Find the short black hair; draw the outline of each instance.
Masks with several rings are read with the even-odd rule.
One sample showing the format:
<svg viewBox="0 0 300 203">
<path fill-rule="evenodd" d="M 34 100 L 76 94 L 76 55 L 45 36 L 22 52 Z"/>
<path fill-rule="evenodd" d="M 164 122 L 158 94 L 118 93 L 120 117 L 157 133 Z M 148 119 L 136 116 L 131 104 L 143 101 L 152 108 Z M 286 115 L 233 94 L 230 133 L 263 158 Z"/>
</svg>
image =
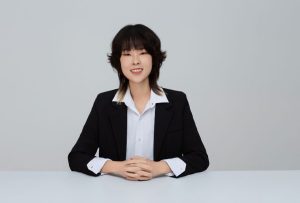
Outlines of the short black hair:
<svg viewBox="0 0 300 203">
<path fill-rule="evenodd" d="M 120 30 L 116 35 L 113 40 L 111 46 L 111 54 L 108 54 L 108 59 L 113 68 L 117 71 L 119 79 L 119 92 L 123 98 L 128 87 L 129 82 L 127 78 L 122 74 L 120 59 L 122 51 L 129 51 L 133 49 L 139 50 L 144 49 L 152 56 L 152 68 L 151 72 L 149 76 L 149 84 L 151 89 L 157 94 L 161 94 L 161 91 L 157 83 L 159 76 L 161 66 L 163 62 L 166 58 L 166 52 L 161 50 L 161 43 L 159 37 L 151 29 L 144 25 L 140 24 L 133 25 L 127 25 Z"/>
</svg>

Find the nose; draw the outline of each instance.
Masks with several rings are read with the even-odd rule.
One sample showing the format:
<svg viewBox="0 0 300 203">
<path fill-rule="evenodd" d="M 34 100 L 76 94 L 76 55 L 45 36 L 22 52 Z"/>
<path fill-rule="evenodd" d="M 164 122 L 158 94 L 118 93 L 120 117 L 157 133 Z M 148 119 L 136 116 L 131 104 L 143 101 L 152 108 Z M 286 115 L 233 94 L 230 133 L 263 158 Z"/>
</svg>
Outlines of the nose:
<svg viewBox="0 0 300 203">
<path fill-rule="evenodd" d="M 133 65 L 136 65 L 140 64 L 140 59 L 138 54 L 134 53 L 132 56 L 132 61 Z"/>
</svg>

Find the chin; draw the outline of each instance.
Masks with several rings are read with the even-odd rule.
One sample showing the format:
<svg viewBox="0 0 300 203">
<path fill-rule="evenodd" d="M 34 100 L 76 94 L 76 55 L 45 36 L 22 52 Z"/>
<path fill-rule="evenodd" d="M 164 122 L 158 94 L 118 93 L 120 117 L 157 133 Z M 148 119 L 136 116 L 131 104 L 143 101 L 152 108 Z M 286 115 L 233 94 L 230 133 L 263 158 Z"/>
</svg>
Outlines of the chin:
<svg viewBox="0 0 300 203">
<path fill-rule="evenodd" d="M 146 80 L 147 79 L 144 79 L 140 80 L 128 80 L 132 83 L 137 84 L 141 84 L 145 82 Z"/>
</svg>

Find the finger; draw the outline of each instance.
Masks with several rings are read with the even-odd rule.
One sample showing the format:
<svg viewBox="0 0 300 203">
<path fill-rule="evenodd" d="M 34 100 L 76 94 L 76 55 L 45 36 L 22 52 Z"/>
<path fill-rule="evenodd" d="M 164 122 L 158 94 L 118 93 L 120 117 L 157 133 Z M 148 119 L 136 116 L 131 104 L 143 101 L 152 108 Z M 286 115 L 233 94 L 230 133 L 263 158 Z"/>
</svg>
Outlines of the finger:
<svg viewBox="0 0 300 203">
<path fill-rule="evenodd" d="M 140 170 L 150 172 L 152 171 L 152 167 L 150 165 L 143 163 L 139 163 L 135 164 L 132 166 L 140 168 Z"/>
<path fill-rule="evenodd" d="M 134 159 L 143 160 L 147 160 L 147 158 L 140 156 L 134 156 L 130 158 L 130 160 Z"/>
<path fill-rule="evenodd" d="M 152 178 L 152 174 L 148 172 L 144 171 L 138 171 L 137 174 L 138 174 L 140 178 L 145 178 L 143 179 L 147 178 L 145 179 L 151 179 Z"/>
<path fill-rule="evenodd" d="M 126 176 L 124 178 L 131 181 L 136 181 L 140 179 L 137 178 L 133 178 Z"/>
<path fill-rule="evenodd" d="M 134 168 L 131 170 L 136 170 L 133 172 L 136 172 L 138 168 L 138 171 L 141 170 L 145 171 L 150 172 L 153 170 L 152 166 L 151 166 L 146 163 L 136 163 L 128 165 L 128 167 L 132 167 Z"/>
<path fill-rule="evenodd" d="M 147 172 L 140 171 L 139 173 L 139 177 L 138 180 L 142 180 L 143 181 L 152 179 L 152 177 L 153 177 L 151 173 L 147 173 Z"/>
<path fill-rule="evenodd" d="M 139 174 L 135 173 L 125 172 L 126 179 L 127 178 L 134 179 L 138 179 L 139 178 Z"/>
<path fill-rule="evenodd" d="M 141 176 L 141 178 L 140 176 L 138 180 L 142 181 L 146 181 L 152 179 L 151 177 L 145 177 Z"/>
<path fill-rule="evenodd" d="M 134 166 L 130 166 L 125 168 L 125 172 L 133 173 L 137 173 L 135 172 L 142 170 L 138 167 Z"/>
<path fill-rule="evenodd" d="M 139 163 L 147 163 L 147 161 L 142 159 L 131 159 L 133 160 L 128 160 L 126 161 L 126 165 L 133 165 Z"/>
<path fill-rule="evenodd" d="M 134 181 L 138 181 L 140 179 L 127 178 L 128 177 L 124 178 L 127 180 Z"/>
</svg>

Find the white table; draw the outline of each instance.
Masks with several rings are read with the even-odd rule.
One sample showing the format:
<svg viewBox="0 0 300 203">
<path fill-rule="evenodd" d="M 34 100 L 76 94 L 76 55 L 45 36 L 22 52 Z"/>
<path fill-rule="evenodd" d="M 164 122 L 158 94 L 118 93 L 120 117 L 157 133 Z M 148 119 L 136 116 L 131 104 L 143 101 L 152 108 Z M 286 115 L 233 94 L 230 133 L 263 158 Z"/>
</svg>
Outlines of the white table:
<svg viewBox="0 0 300 203">
<path fill-rule="evenodd" d="M 257 203 L 261 202 L 280 203 L 300 203 L 300 171 L 209 171 L 188 176 L 183 178 L 175 179 L 168 177 L 162 177 L 147 181 L 128 181 L 121 178 L 107 175 L 96 177 L 92 177 L 76 172 L 61 172 L 57 171 L 51 172 L 31 171 L 13 172 L 2 172 L 0 174 L 0 203 L 18 202 L 22 203 L 29 202 L 37 202 L 41 203 L 52 202 L 66 202 L 99 203 L 105 202 L 109 203 L 116 202 L 125 203 L 123 202 L 137 203 L 148 202 L 154 203 L 158 202 L 173 203 L 179 202 L 192 203 L 207 203 L 216 202 L 220 203 L 224 202 L 233 203 Z"/>
</svg>

